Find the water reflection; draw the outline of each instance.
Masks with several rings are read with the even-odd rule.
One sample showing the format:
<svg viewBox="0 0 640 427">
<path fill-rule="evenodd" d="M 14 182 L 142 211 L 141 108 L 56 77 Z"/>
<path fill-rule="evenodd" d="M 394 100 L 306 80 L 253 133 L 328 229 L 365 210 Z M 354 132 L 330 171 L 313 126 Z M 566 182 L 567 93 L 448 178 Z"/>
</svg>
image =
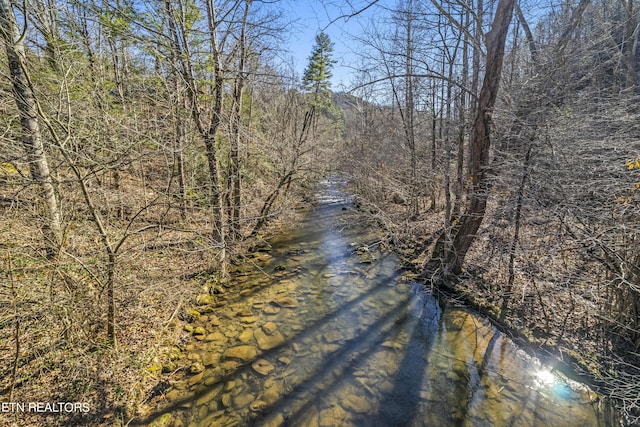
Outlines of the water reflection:
<svg viewBox="0 0 640 427">
<path fill-rule="evenodd" d="M 459 309 L 444 306 L 420 285 L 401 282 L 395 256 L 377 250 L 371 227 L 357 223 L 357 217 L 346 209 L 350 203 L 335 181 L 326 183 L 321 205 L 310 211 L 304 225 L 296 232 L 273 241 L 273 251 L 259 254 L 254 261 L 261 269 L 243 266 L 240 297 L 231 298 L 199 321 L 207 332 L 188 343 L 185 356 L 195 365 L 204 368 L 171 377 L 172 386 L 153 414 L 138 423 L 177 426 L 287 425 L 296 426 L 546 426 L 550 425 L 599 426 L 614 425 L 614 418 L 595 405 L 589 392 L 555 374 L 550 375 L 487 322 Z M 261 271 L 272 272 L 268 279 Z"/>
</svg>

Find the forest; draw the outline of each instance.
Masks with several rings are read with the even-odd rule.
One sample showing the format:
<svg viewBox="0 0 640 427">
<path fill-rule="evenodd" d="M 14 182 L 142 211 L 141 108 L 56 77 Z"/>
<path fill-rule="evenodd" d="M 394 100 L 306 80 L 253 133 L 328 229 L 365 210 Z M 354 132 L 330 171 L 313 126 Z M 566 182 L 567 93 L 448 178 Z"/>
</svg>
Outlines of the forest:
<svg viewBox="0 0 640 427">
<path fill-rule="evenodd" d="M 332 70 L 337 61 L 331 38 L 321 28 L 302 60 L 307 66 L 301 76 L 287 61 L 286 41 L 294 36 L 296 2 L 247 0 L 0 0 L 0 401 L 5 402 L 87 402 L 91 414 L 69 414 L 64 422 L 125 425 L 147 402 L 183 332 L 181 323 L 192 307 L 232 292 L 237 264 L 296 221 L 300 212 L 313 203 L 314 189 L 322 178 L 337 174 L 346 179 L 359 211 L 379 225 L 385 245 L 398 253 L 414 280 L 478 310 L 507 332 L 545 356 L 571 368 L 617 405 L 629 425 L 640 422 L 640 108 L 639 69 L 640 5 L 633 0 L 434 0 L 321 2 L 332 22 L 359 22 L 361 31 L 351 39 L 356 53 L 349 85 L 338 90 L 331 86 Z M 0 413 L 0 426 L 23 422 L 14 414 Z"/>
</svg>

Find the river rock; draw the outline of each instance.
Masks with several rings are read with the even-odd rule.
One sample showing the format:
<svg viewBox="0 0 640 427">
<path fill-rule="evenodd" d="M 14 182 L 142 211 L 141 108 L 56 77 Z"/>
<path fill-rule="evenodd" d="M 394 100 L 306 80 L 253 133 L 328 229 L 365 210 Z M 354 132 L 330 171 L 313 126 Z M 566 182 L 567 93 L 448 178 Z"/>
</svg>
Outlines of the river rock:
<svg viewBox="0 0 640 427">
<path fill-rule="evenodd" d="M 324 333 L 323 336 L 326 342 L 329 343 L 333 343 L 339 341 L 343 338 L 342 333 L 338 330 L 334 329 Z"/>
<path fill-rule="evenodd" d="M 240 363 L 241 362 L 239 362 L 235 360 L 226 360 L 220 364 L 220 366 L 224 372 L 229 372 L 233 371 L 237 369 Z"/>
<path fill-rule="evenodd" d="M 275 331 L 272 335 L 268 335 L 261 329 L 263 328 L 259 328 L 254 330 L 254 336 L 256 339 L 258 346 L 261 350 L 269 350 L 284 344 L 285 340 L 283 336 L 279 331 Z"/>
<path fill-rule="evenodd" d="M 383 347 L 395 350 L 399 350 L 403 348 L 403 345 L 397 342 L 391 340 L 387 340 L 381 344 L 382 346 Z"/>
<path fill-rule="evenodd" d="M 200 382 L 201 382 L 204 377 L 204 371 L 201 372 L 193 376 L 187 380 L 187 383 L 189 387 L 192 387 Z"/>
<path fill-rule="evenodd" d="M 369 413 L 371 410 L 371 406 L 367 400 L 361 397 L 353 395 L 349 395 L 342 401 L 343 405 L 348 409 L 354 412 L 362 414 Z"/>
<path fill-rule="evenodd" d="M 207 335 L 205 338 L 205 341 L 210 342 L 221 342 L 225 341 L 225 337 L 221 332 L 217 331 Z"/>
<path fill-rule="evenodd" d="M 242 317 L 246 317 L 253 316 L 254 314 L 252 310 L 247 308 L 243 308 L 245 309 L 240 309 L 236 314 L 236 316 Z"/>
<path fill-rule="evenodd" d="M 221 400 L 222 404 L 226 407 L 231 407 L 232 403 L 232 398 L 231 393 L 226 393 L 222 395 Z"/>
<path fill-rule="evenodd" d="M 320 411 L 319 416 L 319 427 L 333 427 L 338 426 L 343 424 L 348 415 L 347 412 L 340 406 L 336 405 L 329 408 Z"/>
<path fill-rule="evenodd" d="M 255 347 L 248 345 L 241 345 L 234 347 L 228 348 L 223 354 L 225 358 L 230 359 L 238 359 L 244 362 L 249 361 L 253 359 L 257 356 L 257 351 Z"/>
<path fill-rule="evenodd" d="M 387 394 L 392 392 L 394 388 L 394 384 L 390 381 L 388 380 L 384 380 L 378 385 L 378 389 L 383 393 Z"/>
<path fill-rule="evenodd" d="M 204 305 L 209 305 L 214 303 L 215 301 L 215 297 L 211 295 L 203 294 L 197 296 L 196 301 L 197 305 L 201 306 Z"/>
<path fill-rule="evenodd" d="M 264 306 L 263 311 L 266 314 L 270 315 L 274 315 L 280 312 L 281 310 L 281 308 L 277 306 L 270 304 Z"/>
<path fill-rule="evenodd" d="M 241 322 L 246 324 L 255 323 L 257 319 L 256 316 L 245 316 L 239 318 Z"/>
<path fill-rule="evenodd" d="M 208 413 L 208 407 L 203 405 L 198 409 L 198 418 L 200 419 L 205 419 Z"/>
<path fill-rule="evenodd" d="M 298 304 L 296 299 L 291 297 L 285 296 L 275 298 L 272 302 L 272 304 L 274 304 L 280 307 L 287 308 L 294 308 L 298 307 Z"/>
<path fill-rule="evenodd" d="M 221 323 L 218 317 L 214 315 L 210 315 L 208 321 L 209 324 L 213 326 L 220 326 Z"/>
<path fill-rule="evenodd" d="M 219 353 L 211 352 L 206 352 L 202 357 L 202 363 L 206 366 L 213 366 L 218 364 L 220 360 L 221 356 Z"/>
<path fill-rule="evenodd" d="M 255 400 L 255 396 L 252 395 L 247 393 L 241 393 L 239 394 L 233 398 L 233 403 L 236 408 L 241 408 L 245 407 L 250 404 Z"/>
<path fill-rule="evenodd" d="M 265 402 L 261 400 L 255 400 L 252 404 L 251 402 L 250 409 L 253 411 L 260 411 L 266 408 L 267 406 L 266 402 Z"/>
<path fill-rule="evenodd" d="M 240 341 L 241 342 L 245 344 L 249 343 L 253 338 L 253 330 L 249 328 L 246 328 L 238 337 Z"/>
<path fill-rule="evenodd" d="M 195 362 L 191 364 L 189 369 L 190 373 L 195 374 L 197 374 L 203 372 L 205 368 L 204 364 L 200 362 Z"/>
<path fill-rule="evenodd" d="M 267 322 L 262 326 L 262 330 L 268 335 L 272 335 L 276 332 L 277 328 L 276 324 L 273 322 Z"/>
<path fill-rule="evenodd" d="M 300 425 L 304 425 L 306 427 L 319 427 L 318 416 L 318 410 L 316 406 L 312 405 L 305 413 L 300 415 Z"/>
<path fill-rule="evenodd" d="M 278 361 L 284 365 L 289 365 L 291 363 L 291 359 L 285 356 L 282 356 L 278 358 Z"/>
<path fill-rule="evenodd" d="M 274 371 L 275 368 L 273 364 L 272 364 L 268 361 L 264 359 L 258 359 L 252 363 L 252 367 L 255 371 L 264 376 L 268 375 L 269 374 Z"/>
<path fill-rule="evenodd" d="M 340 345 L 334 344 L 325 344 L 321 346 L 321 351 L 323 355 L 326 355 L 335 352 L 341 348 Z"/>
<path fill-rule="evenodd" d="M 262 398 L 269 406 L 277 402 L 280 398 L 284 391 L 283 387 L 279 383 L 275 383 L 269 387 L 267 387 L 263 393 Z"/>
</svg>

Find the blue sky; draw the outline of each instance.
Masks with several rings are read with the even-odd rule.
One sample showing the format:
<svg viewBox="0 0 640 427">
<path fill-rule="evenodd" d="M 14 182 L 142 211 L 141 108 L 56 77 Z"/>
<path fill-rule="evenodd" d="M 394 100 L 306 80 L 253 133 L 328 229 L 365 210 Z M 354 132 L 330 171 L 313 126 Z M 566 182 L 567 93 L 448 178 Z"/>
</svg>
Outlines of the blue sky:
<svg viewBox="0 0 640 427">
<path fill-rule="evenodd" d="M 329 1 L 287 0 L 289 18 L 296 22 L 291 27 L 291 35 L 288 48 L 297 74 L 301 76 L 308 62 L 316 34 L 323 29 L 328 34 L 334 44 L 334 58 L 337 62 L 333 68 L 332 89 L 340 90 L 342 84 L 348 88 L 353 72 L 349 65 L 353 66 L 357 58 L 352 49 L 358 44 L 354 42 L 354 36 L 360 33 L 364 24 L 375 16 L 378 5 L 373 6 L 354 18 L 349 19 L 339 18 L 353 10 L 343 1 Z M 360 8 L 369 3 L 369 1 L 359 0 L 351 2 L 355 8 Z"/>
<path fill-rule="evenodd" d="M 283 0 L 280 5 L 287 16 L 293 23 L 290 27 L 290 37 L 288 43 L 289 57 L 287 62 L 292 62 L 299 77 L 301 77 L 308 61 L 316 34 L 322 29 L 328 34 L 334 44 L 334 58 L 337 62 L 333 70 L 332 89 L 337 90 L 348 89 L 354 73 L 352 67 L 357 66 L 358 56 L 354 51 L 363 48 L 353 39 L 362 33 L 364 27 L 386 12 L 383 8 L 391 8 L 398 5 L 403 0 L 377 0 L 376 4 L 366 9 L 355 17 L 348 19 L 343 17 L 370 4 L 374 0 Z M 533 29 L 536 23 L 550 8 L 554 0 L 525 0 L 520 2 L 524 13 Z"/>
</svg>

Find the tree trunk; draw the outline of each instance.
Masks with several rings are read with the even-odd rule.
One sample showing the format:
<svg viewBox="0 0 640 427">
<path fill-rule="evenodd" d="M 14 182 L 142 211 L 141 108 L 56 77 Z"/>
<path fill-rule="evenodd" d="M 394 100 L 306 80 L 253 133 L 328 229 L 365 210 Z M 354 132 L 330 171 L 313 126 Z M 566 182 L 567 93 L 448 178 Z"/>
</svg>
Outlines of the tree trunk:
<svg viewBox="0 0 640 427">
<path fill-rule="evenodd" d="M 478 112 L 472 129 L 473 137 L 471 142 L 470 161 L 470 187 L 468 195 L 467 207 L 454 238 L 452 247 L 445 251 L 443 271 L 444 276 L 459 274 L 462 270 L 462 264 L 481 224 L 485 213 L 489 189 L 488 182 L 488 172 L 490 147 L 491 115 L 497 97 L 502 69 L 506 38 L 516 0 L 500 0 L 497 7 L 491 31 L 486 36 L 487 49 L 486 70 L 482 88 L 479 95 L 478 106 Z"/>
<path fill-rule="evenodd" d="M 183 89 L 182 80 L 180 79 L 178 66 L 181 54 L 174 22 L 171 18 L 172 15 L 170 2 L 165 1 L 165 7 L 168 17 L 168 26 L 171 43 L 171 54 L 170 58 L 171 64 L 170 82 L 174 91 L 173 100 L 176 121 L 175 126 L 174 159 L 178 181 L 179 202 L 182 221 L 186 219 L 186 200 L 184 162 L 184 143 L 186 132 L 182 111 L 186 108 L 186 99 L 183 93 Z"/>
<path fill-rule="evenodd" d="M 46 254 L 49 259 L 54 259 L 59 251 L 61 243 L 61 219 L 52 179 L 44 148 L 38 117 L 38 112 L 34 95 L 26 71 L 26 58 L 23 40 L 18 29 L 13 11 L 9 0 L 0 0 L 0 33 L 5 45 L 14 97 L 21 118 L 22 136 L 22 141 L 30 168 L 31 176 L 40 189 L 41 195 L 45 205 L 47 217 L 42 226 L 45 240 Z"/>
<path fill-rule="evenodd" d="M 458 109 L 460 125 L 459 124 L 456 166 L 456 174 L 457 172 L 455 191 L 455 201 L 452 214 L 454 219 L 459 217 L 463 199 L 465 175 L 464 168 L 465 137 L 467 128 L 467 119 L 466 102 L 467 94 L 466 89 L 468 84 L 469 64 L 469 36 L 465 32 L 463 43 L 463 51 L 462 78 L 461 85 L 463 89 L 460 92 Z M 465 16 L 465 24 L 467 28 L 470 26 L 470 12 L 467 10 L 463 12 Z"/>
<path fill-rule="evenodd" d="M 417 192 L 417 160 L 415 138 L 415 109 L 414 86 L 414 71 L 413 60 L 414 50 L 412 41 L 413 37 L 412 27 L 414 18 L 412 9 L 414 6 L 410 0 L 407 5 L 406 30 L 405 75 L 405 107 L 406 123 L 405 127 L 407 140 L 410 152 L 410 199 L 412 215 L 418 216 L 419 208 Z"/>
<path fill-rule="evenodd" d="M 240 126 L 242 110 L 242 102 L 245 79 L 246 47 L 246 32 L 247 20 L 252 1 L 248 0 L 245 3 L 245 7 L 239 43 L 239 55 L 238 68 L 235 80 L 233 102 L 232 131 L 232 136 L 230 146 L 229 161 L 229 199 L 230 207 L 228 216 L 229 228 L 229 237 L 234 240 L 239 236 L 240 232 L 241 187 L 239 147 L 241 138 L 240 131 Z"/>
<path fill-rule="evenodd" d="M 625 43 L 624 50 L 626 62 L 626 77 L 625 88 L 628 89 L 632 88 L 636 83 L 636 69 L 635 71 L 636 57 L 635 52 L 637 43 L 638 29 L 636 26 L 636 21 L 633 9 L 633 0 L 624 0 L 625 14 Z"/>
</svg>

